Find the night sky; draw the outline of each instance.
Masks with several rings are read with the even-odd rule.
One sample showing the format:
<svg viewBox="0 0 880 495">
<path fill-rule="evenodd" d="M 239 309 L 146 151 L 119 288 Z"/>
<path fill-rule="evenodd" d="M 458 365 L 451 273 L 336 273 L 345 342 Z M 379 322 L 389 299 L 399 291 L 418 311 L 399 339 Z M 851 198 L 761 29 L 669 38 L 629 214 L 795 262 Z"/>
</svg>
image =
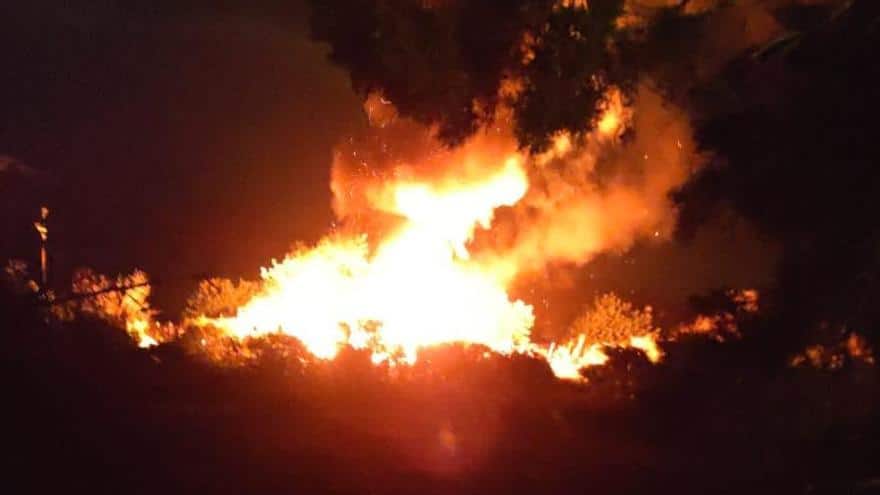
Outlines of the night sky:
<svg viewBox="0 0 880 495">
<path fill-rule="evenodd" d="M 158 2 L 123 10 L 106 1 L 77 5 L 45 0 L 3 6 L 4 29 L 0 31 L 0 156 L 9 156 L 30 168 L 26 175 L 0 171 L 0 260 L 15 257 L 34 261 L 38 239 L 31 225 L 42 203 L 51 207 L 50 230 L 56 287 L 66 287 L 72 268 L 85 265 L 109 274 L 142 268 L 158 281 L 154 302 L 173 318 L 201 275 L 256 277 L 258 267 L 283 254 L 295 240 L 315 241 L 332 222 L 328 177 L 333 144 L 367 123 L 346 74 L 325 59 L 326 47 L 308 41 L 306 8 L 296 1 L 227 10 L 223 2 L 198 4 Z M 687 294 L 717 285 L 741 286 L 765 283 L 772 268 L 772 251 L 737 220 L 705 229 L 692 244 L 636 250 L 635 256 L 605 258 L 582 272 L 579 287 L 615 288 L 633 297 L 683 299 Z"/>
<path fill-rule="evenodd" d="M 359 104 L 350 90 L 346 74 L 324 61 L 324 48 L 307 41 L 301 5 L 282 20 L 252 13 L 123 11 L 101 1 L 74 8 L 63 2 L 10 5 L 0 43 L 0 60 L 4 74 L 0 82 L 0 155 L 8 155 L 41 172 L 37 175 L 1 179 L 0 247 L 3 257 L 33 258 L 36 239 L 30 224 L 41 201 L 51 206 L 52 254 L 60 273 L 81 265 L 112 273 L 141 267 L 161 282 L 160 303 L 180 304 L 197 273 L 255 276 L 258 265 L 283 254 L 294 239 L 315 240 L 331 221 L 328 181 L 332 145 L 349 127 L 363 122 Z"/>
</svg>

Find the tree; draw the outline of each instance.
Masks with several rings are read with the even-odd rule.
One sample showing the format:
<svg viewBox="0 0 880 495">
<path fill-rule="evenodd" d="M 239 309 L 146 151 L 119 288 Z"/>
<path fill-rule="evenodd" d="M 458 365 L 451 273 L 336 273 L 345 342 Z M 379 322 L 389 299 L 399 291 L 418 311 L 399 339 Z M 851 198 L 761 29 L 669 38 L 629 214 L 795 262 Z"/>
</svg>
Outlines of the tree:
<svg viewBox="0 0 880 495">
<path fill-rule="evenodd" d="M 237 282 L 224 278 L 215 277 L 200 281 L 196 292 L 188 298 L 184 312 L 184 317 L 188 319 L 196 319 L 200 317 L 216 318 L 226 316 L 234 316 L 237 309 L 246 303 L 258 292 L 259 283 L 241 279 Z"/>
<path fill-rule="evenodd" d="M 591 126 L 607 86 L 624 82 L 614 69 L 609 42 L 619 33 L 616 22 L 623 10 L 624 0 L 593 0 L 587 9 L 584 2 L 465 0 L 424 1 L 402 0 L 383 1 L 377 0 L 313 0 L 311 26 L 314 39 L 331 44 L 331 59 L 349 71 L 355 90 L 364 96 L 377 91 L 392 101 L 402 114 L 424 124 L 436 125 L 439 139 L 454 146 L 494 119 L 500 104 L 512 109 L 516 132 L 522 144 L 537 150 L 545 147 L 554 133 L 561 130 L 581 131 Z"/>
<path fill-rule="evenodd" d="M 631 302 L 623 300 L 611 292 L 597 297 L 571 325 L 570 332 L 572 336 L 586 335 L 586 344 L 619 345 L 628 345 L 632 337 L 641 337 L 658 332 L 653 323 L 652 309 L 648 307 L 642 309 L 634 308 Z"/>
<path fill-rule="evenodd" d="M 718 157 L 715 163 L 698 174 L 677 196 L 682 209 L 681 230 L 685 236 L 723 204 L 729 204 L 771 236 L 782 241 L 784 250 L 778 278 L 780 315 L 785 323 L 777 334 L 779 340 L 802 346 L 817 321 L 833 331 L 844 326 L 857 331 L 872 331 L 876 340 L 880 314 L 875 298 L 880 291 L 880 230 L 874 217 L 880 209 L 880 177 L 877 144 L 880 133 L 875 123 L 880 111 L 880 57 L 875 48 L 880 40 L 880 5 L 871 1 L 856 1 L 811 23 L 816 16 L 814 9 L 787 9 L 780 17 L 803 31 L 791 32 L 732 64 L 714 86 L 724 86 L 735 103 L 703 120 L 699 140 Z"/>
</svg>

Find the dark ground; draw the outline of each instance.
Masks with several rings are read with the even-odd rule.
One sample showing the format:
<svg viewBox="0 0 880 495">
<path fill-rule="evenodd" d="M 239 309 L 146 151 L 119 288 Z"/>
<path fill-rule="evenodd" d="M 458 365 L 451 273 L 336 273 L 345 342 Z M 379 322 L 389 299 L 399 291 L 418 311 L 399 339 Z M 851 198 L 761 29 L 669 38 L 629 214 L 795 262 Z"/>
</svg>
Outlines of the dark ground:
<svg viewBox="0 0 880 495">
<path fill-rule="evenodd" d="M 301 365 L 293 342 L 263 347 L 262 357 L 243 367 L 219 367 L 186 350 L 195 342 L 186 339 L 148 351 L 136 349 L 122 332 L 85 319 L 66 326 L 46 325 L 30 301 L 4 295 L 0 311 L 0 333 L 7 418 L 6 483 L 32 493 L 314 493 L 873 493 L 880 485 L 876 448 L 880 435 L 877 419 L 877 369 L 851 364 L 836 372 L 780 367 L 756 352 L 760 339 L 721 344 L 705 340 L 687 340 L 669 345 L 665 363 L 654 367 L 635 354 L 617 353 L 609 366 L 595 370 L 587 387 L 556 382 L 540 362 L 524 358 L 477 359 L 481 352 L 451 347 L 423 355 L 418 366 L 393 377 L 353 351 L 344 354 L 331 365 Z"/>
</svg>

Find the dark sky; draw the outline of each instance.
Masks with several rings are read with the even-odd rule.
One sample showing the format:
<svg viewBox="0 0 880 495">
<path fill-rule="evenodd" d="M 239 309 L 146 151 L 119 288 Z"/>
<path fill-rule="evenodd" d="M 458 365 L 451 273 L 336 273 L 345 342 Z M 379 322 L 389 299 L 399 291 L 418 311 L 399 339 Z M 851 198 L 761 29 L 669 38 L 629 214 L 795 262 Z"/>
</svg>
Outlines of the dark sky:
<svg viewBox="0 0 880 495">
<path fill-rule="evenodd" d="M 295 240 L 316 240 L 330 225 L 329 168 L 333 144 L 365 124 L 359 100 L 352 94 L 346 74 L 326 61 L 325 48 L 308 41 L 304 2 L 265 0 L 242 7 L 226 7 L 237 2 L 181 1 L 134 2 L 124 10 L 111 1 L 69 2 L 42 0 L 31 2 L 8 2 L 0 11 L 5 22 L 0 34 L 0 155 L 12 156 L 40 172 L 23 178 L 0 172 L 0 260 L 13 257 L 35 260 L 38 239 L 31 225 L 41 204 L 49 205 L 56 287 L 67 287 L 71 268 L 87 265 L 107 274 L 142 268 L 159 281 L 153 301 L 171 317 L 177 314 L 200 274 L 254 278 L 271 257 L 281 257 Z M 749 285 L 766 280 L 772 259 L 746 228 L 717 225 L 700 233 L 695 243 L 637 250 L 631 257 L 609 256 L 578 274 L 575 291 L 563 291 L 565 299 L 588 300 L 596 290 L 616 289 L 637 299 L 640 290 L 647 299 L 683 300 L 686 294 L 716 285 Z"/>
<path fill-rule="evenodd" d="M 315 239 L 331 221 L 328 180 L 332 145 L 364 118 L 345 74 L 325 61 L 324 48 L 307 41 L 303 5 L 286 1 L 283 9 L 227 9 L 172 2 L 124 11 L 109 2 L 42 2 L 8 2 L 0 37 L 0 156 L 9 155 L 44 173 L 26 178 L 0 178 L 0 257 L 34 257 L 36 239 L 31 223 L 41 201 L 51 206 L 52 250 L 60 278 L 65 269 L 82 265 L 113 273 L 141 267 L 162 283 L 157 292 L 159 306 L 177 309 L 192 285 L 191 276 L 199 272 L 255 276 L 259 265 L 283 254 L 294 239 Z"/>
</svg>

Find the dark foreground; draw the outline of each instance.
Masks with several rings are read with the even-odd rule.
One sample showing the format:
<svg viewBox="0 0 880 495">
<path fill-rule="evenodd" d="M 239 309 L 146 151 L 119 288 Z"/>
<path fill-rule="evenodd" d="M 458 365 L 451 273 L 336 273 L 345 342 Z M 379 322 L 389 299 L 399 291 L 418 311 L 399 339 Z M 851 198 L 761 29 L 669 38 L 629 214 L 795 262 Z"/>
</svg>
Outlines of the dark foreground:
<svg viewBox="0 0 880 495">
<path fill-rule="evenodd" d="M 416 493 L 873 493 L 880 490 L 877 368 L 852 365 L 836 372 L 799 370 L 763 363 L 750 342 L 719 344 L 704 340 L 680 342 L 669 348 L 665 364 L 653 367 L 635 354 L 616 354 L 611 365 L 593 372 L 591 384 L 583 388 L 555 381 L 541 363 L 529 359 L 479 358 L 480 352 L 458 348 L 442 349 L 422 357 L 420 366 L 394 377 L 367 364 L 365 357 L 350 351 L 331 365 L 302 365 L 292 344 L 266 345 L 262 357 L 247 367 L 219 367 L 189 352 L 182 342 L 143 352 L 133 347 L 123 333 L 88 320 L 63 327 L 47 326 L 27 302 L 4 297 L 0 313 L 7 436 L 3 444 L 7 486 L 28 487 L 19 493 L 355 493 L 359 494 Z"/>
</svg>

